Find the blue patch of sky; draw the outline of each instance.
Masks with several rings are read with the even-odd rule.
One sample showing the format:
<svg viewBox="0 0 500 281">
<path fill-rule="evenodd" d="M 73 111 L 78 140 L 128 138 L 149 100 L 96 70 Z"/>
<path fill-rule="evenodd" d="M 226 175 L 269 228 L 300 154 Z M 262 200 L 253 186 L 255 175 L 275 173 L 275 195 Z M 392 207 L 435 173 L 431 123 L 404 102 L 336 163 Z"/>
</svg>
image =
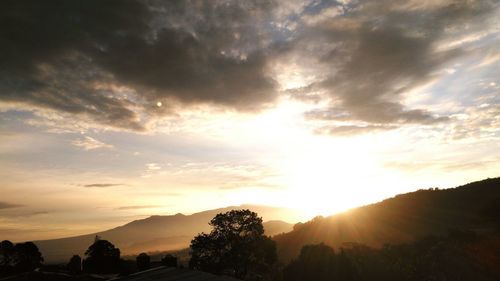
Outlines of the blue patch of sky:
<svg viewBox="0 0 500 281">
<path fill-rule="evenodd" d="M 0 131 L 8 131 L 12 133 L 17 132 L 17 133 L 24 132 L 28 132 L 33 130 L 32 126 L 26 124 L 24 120 L 35 118 L 35 116 L 32 111 L 16 110 L 7 110 L 9 111 L 0 112 Z"/>
<path fill-rule="evenodd" d="M 335 1 L 322 0 L 318 1 L 313 1 L 307 5 L 304 9 L 302 13 L 302 15 L 316 15 L 322 12 L 324 9 L 329 8 L 335 6 L 344 6 L 341 2 Z"/>
<path fill-rule="evenodd" d="M 289 24 L 295 24 L 299 25 L 298 29 L 300 30 L 300 26 L 302 17 L 308 15 L 316 15 L 321 13 L 324 9 L 335 6 L 340 6 L 344 8 L 344 10 L 349 10 L 350 4 L 345 5 L 340 2 L 336 1 L 320 0 L 322 1 L 312 1 L 308 3 L 300 13 L 292 13 L 287 16 L 284 21 Z M 275 24 L 269 24 L 268 28 L 271 30 L 272 37 L 274 42 L 279 43 L 290 41 L 297 34 L 295 29 L 290 30 L 285 26 L 279 26 Z"/>
<path fill-rule="evenodd" d="M 433 104 L 442 103 L 449 101 L 453 101 L 463 107 L 478 106 L 482 104 L 486 101 L 491 104 L 500 104 L 499 88 L 500 82 L 500 65 L 496 64 L 492 64 L 479 67 L 478 66 L 485 57 L 485 53 L 477 53 L 477 54 L 466 57 L 447 66 L 454 69 L 454 73 L 444 75 L 439 80 L 429 91 L 433 94 L 429 102 Z"/>
</svg>

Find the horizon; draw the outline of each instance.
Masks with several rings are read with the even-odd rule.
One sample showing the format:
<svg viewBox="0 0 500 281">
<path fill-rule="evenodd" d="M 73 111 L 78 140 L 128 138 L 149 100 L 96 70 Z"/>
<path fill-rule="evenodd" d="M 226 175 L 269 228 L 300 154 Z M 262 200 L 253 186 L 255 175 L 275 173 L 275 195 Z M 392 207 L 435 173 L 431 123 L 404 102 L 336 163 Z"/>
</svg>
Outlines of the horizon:
<svg viewBox="0 0 500 281">
<path fill-rule="evenodd" d="M 384 200 L 395 198 L 400 195 L 409 194 L 421 190 L 427 190 L 436 188 L 439 190 L 450 190 L 461 186 L 486 180 L 495 179 L 490 177 L 480 180 L 464 183 L 458 186 L 451 187 L 447 188 L 435 187 L 421 188 L 403 193 L 399 193 L 389 197 L 384 198 L 380 200 L 359 205 L 332 213 L 326 214 L 317 214 L 310 216 L 304 216 L 304 213 L 298 208 L 291 208 L 279 206 L 264 205 L 245 203 L 237 205 L 232 205 L 222 206 L 211 209 L 198 210 L 190 213 L 180 213 L 182 212 L 157 215 L 159 214 L 151 214 L 125 222 L 119 225 L 109 226 L 109 228 L 97 230 L 91 233 L 81 233 L 69 236 L 59 237 L 50 237 L 43 239 L 31 239 L 32 241 L 54 240 L 57 239 L 68 238 L 85 235 L 92 235 L 114 229 L 128 224 L 138 220 L 146 220 L 149 218 L 157 216 L 175 216 L 180 215 L 185 216 L 189 216 L 205 212 L 213 211 L 221 209 L 234 208 L 248 209 L 253 211 L 252 207 L 257 207 L 283 209 L 284 212 L 279 212 L 279 217 L 273 217 L 265 220 L 257 211 L 258 216 L 263 218 L 263 222 L 276 221 L 282 221 L 288 224 L 294 225 L 298 223 L 304 223 L 313 219 L 319 216 L 324 217 L 328 217 L 343 214 L 355 209 L 383 202 Z M 29 241 L 30 239 L 26 240 L 7 239 L 5 240 L 10 240 L 15 243 Z"/>
<path fill-rule="evenodd" d="M 19 241 L 48 239 L 98 232 L 152 215 L 187 214 L 229 206 L 248 204 L 296 209 L 296 221 L 334 214 L 422 188 L 451 188 L 482 179 L 498 177 L 500 167 L 500 3 L 496 1 L 413 1 L 334 1 L 296 0 L 283 2 L 271 0 L 157 1 L 151 0 L 70 2 L 65 3 L 24 0 L 0 2 L 0 62 L 0 238 Z"/>
</svg>

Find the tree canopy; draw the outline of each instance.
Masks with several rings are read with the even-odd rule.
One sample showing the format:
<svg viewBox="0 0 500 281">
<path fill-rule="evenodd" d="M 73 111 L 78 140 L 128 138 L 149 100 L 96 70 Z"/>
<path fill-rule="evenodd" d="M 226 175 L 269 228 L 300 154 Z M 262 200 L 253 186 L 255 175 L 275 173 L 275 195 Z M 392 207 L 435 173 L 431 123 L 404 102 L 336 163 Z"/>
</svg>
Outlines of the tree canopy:
<svg viewBox="0 0 500 281">
<path fill-rule="evenodd" d="M 10 265 L 14 251 L 14 245 L 11 241 L 5 240 L 1 242 L 0 243 L 0 267 L 5 267 Z"/>
<path fill-rule="evenodd" d="M 17 271 L 21 272 L 34 270 L 35 268 L 40 267 L 44 259 L 37 246 L 32 242 L 25 242 L 23 243 L 18 243 L 14 246 L 13 261 L 15 267 Z"/>
<path fill-rule="evenodd" d="M 139 271 L 141 271 L 146 270 L 150 268 L 150 256 L 146 253 L 140 253 L 136 258 L 136 264 Z"/>
<path fill-rule="evenodd" d="M 261 218 L 256 213 L 249 210 L 233 210 L 228 212 L 216 215 L 209 223 L 213 228 L 209 234 L 202 233 L 195 237 L 191 242 L 191 254 L 190 267 L 196 269 L 214 273 L 234 276 L 234 277 L 247 280 L 256 279 L 266 280 L 271 271 L 271 267 L 277 261 L 276 248 L 275 243 L 269 237 L 265 236 Z"/>
<path fill-rule="evenodd" d="M 81 272 L 82 270 L 82 260 L 80 256 L 78 255 L 73 255 L 69 261 L 67 265 L 68 270 L 72 273 L 75 274 L 77 274 Z"/>
<path fill-rule="evenodd" d="M 170 254 L 166 254 L 161 260 L 161 262 L 163 266 L 172 267 L 177 267 L 178 265 L 178 258 L 175 256 Z"/>
<path fill-rule="evenodd" d="M 5 241 L 0 242 L 0 273 L 21 272 L 31 271 L 41 266 L 44 259 L 37 246 L 32 242 L 26 242 L 14 244 L 7 240 L 3 240 Z"/>
<path fill-rule="evenodd" d="M 330 247 L 324 244 L 319 244 L 315 245 L 307 245 L 303 247 L 298 258 L 294 260 L 283 269 L 283 281 L 295 281 L 308 280 L 323 281 L 334 280 L 349 281 L 360 280 L 356 269 L 343 250 L 338 254 Z"/>
<path fill-rule="evenodd" d="M 120 265 L 120 250 L 117 248 L 110 242 L 106 240 L 103 240 L 96 236 L 95 242 L 90 246 L 85 253 L 86 258 L 83 262 L 83 269 L 85 272 L 104 273 L 118 272 Z"/>
</svg>

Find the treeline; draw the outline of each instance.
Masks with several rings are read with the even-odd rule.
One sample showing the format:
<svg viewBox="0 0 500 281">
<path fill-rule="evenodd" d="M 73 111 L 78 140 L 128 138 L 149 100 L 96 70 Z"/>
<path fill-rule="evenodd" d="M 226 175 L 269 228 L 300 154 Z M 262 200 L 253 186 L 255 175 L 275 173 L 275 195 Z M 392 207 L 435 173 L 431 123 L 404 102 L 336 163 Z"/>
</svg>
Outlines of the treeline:
<svg viewBox="0 0 500 281">
<path fill-rule="evenodd" d="M 41 265 L 43 261 L 42 255 L 35 244 L 31 242 L 18 243 L 14 245 L 13 243 L 7 240 L 3 240 L 5 241 L 0 242 L 0 275 L 7 275 L 13 273 L 29 271 L 33 270 Z"/>
<path fill-rule="evenodd" d="M 389 281 L 454 280 L 489 281 L 500 280 L 500 255 L 500 240 L 499 236 L 479 237 L 474 232 L 455 230 L 451 230 L 446 237 L 430 236 L 412 243 L 397 245 L 386 245 L 379 249 L 372 248 L 359 244 L 351 244 L 336 251 L 330 247 L 323 244 L 309 245 L 303 247 L 298 257 L 290 262 L 283 270 L 283 281 L 314 280 L 318 281 L 329 280 L 350 281 L 379 280 Z"/>
<path fill-rule="evenodd" d="M 390 281 L 452 280 L 489 281 L 500 280 L 500 237 L 497 233 L 482 237 L 471 231 L 450 228 L 446 236 L 430 236 L 411 243 L 392 245 L 387 244 L 380 248 L 372 248 L 361 244 L 349 243 L 335 250 L 324 244 L 305 245 L 298 256 L 286 265 L 281 264 L 276 255 L 276 243 L 264 235 L 261 226 L 261 221 L 256 214 L 247 210 L 240 210 L 217 215 L 210 223 L 213 228 L 212 233 L 199 235 L 191 242 L 191 256 L 190 267 L 218 274 L 228 275 L 247 281 L 267 280 L 272 281 L 301 281 L 305 280 L 324 281 L 328 280 L 343 281 L 375 281 L 379 280 Z"/>
<path fill-rule="evenodd" d="M 276 243 L 263 234 L 261 219 L 254 213 L 247 210 L 240 210 L 217 215 L 210 223 L 213 228 L 212 232 L 198 235 L 191 243 L 191 256 L 190 267 L 218 274 L 229 275 L 245 281 L 267 280 L 272 281 L 301 281 L 305 280 L 324 281 L 330 280 L 341 281 L 407 281 L 436 280 L 491 281 L 500 280 L 500 236 L 493 234 L 479 236 L 473 231 L 454 229 L 449 229 L 446 236 L 429 236 L 411 243 L 392 245 L 387 244 L 379 248 L 372 248 L 362 244 L 350 243 L 335 249 L 323 244 L 316 244 L 303 246 L 297 258 L 293 259 L 286 265 L 280 264 L 276 254 Z"/>
<path fill-rule="evenodd" d="M 78 255 L 72 256 L 67 264 L 63 267 L 56 267 L 56 271 L 61 271 L 77 275 L 84 273 L 91 273 L 108 274 L 113 273 L 125 275 L 133 272 L 145 270 L 150 268 L 154 265 L 177 266 L 177 259 L 175 256 L 168 254 L 163 257 L 159 263 L 151 262 L 149 255 L 146 253 L 142 253 L 137 256 L 135 261 L 125 260 L 120 257 L 120 249 L 108 241 L 96 236 L 93 244 L 91 244 L 85 253 L 85 258 L 83 259 Z M 0 242 L 0 276 L 6 276 L 19 273 L 30 272 L 36 269 L 43 267 L 43 257 L 38 248 L 33 242 L 27 242 L 14 244 L 7 240 Z M 54 271 L 54 268 L 47 266 L 44 270 Z"/>
<path fill-rule="evenodd" d="M 387 244 L 380 248 L 372 248 L 361 244 L 351 243 L 335 249 L 325 244 L 315 244 L 303 246 L 298 256 L 287 264 L 283 264 L 277 257 L 276 242 L 264 234 L 262 219 L 255 213 L 248 210 L 235 210 L 217 215 L 208 223 L 213 227 L 211 232 L 198 234 L 191 242 L 189 268 L 228 276 L 247 281 L 300 281 L 305 280 L 324 281 L 328 280 L 343 281 L 407 281 L 436 280 L 489 281 L 500 280 L 500 238 L 499 234 L 478 235 L 472 231 L 453 229 L 445 236 L 430 236 L 412 243 L 393 245 Z M 108 241 L 97 236 L 85 253 L 84 259 L 77 255 L 73 256 L 64 269 L 76 276 L 82 273 L 119 273 L 123 275 L 160 265 L 176 267 L 178 263 L 177 258 L 171 255 L 164 256 L 160 262 L 154 263 L 148 254 L 142 253 L 137 256 L 135 261 L 123 260 L 120 255 L 120 250 Z M 43 258 L 36 245 L 31 242 L 13 244 L 7 240 L 0 243 L 0 271 L 3 275 L 34 270 L 42 265 Z"/>
</svg>

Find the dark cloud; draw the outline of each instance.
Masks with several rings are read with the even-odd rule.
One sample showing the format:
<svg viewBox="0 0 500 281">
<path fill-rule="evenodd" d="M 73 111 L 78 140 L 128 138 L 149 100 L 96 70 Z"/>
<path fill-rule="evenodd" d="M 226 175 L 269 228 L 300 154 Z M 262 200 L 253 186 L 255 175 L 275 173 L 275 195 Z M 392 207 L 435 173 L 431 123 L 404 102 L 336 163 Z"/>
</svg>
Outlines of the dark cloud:
<svg viewBox="0 0 500 281">
<path fill-rule="evenodd" d="M 6 217 L 11 218 L 27 218 L 35 216 L 44 215 L 46 215 L 50 213 L 51 212 L 45 211 L 29 211 L 25 212 L 16 212 L 8 214 Z"/>
<path fill-rule="evenodd" d="M 349 136 L 367 133 L 372 132 L 385 131 L 395 129 L 397 128 L 397 126 L 385 125 L 367 125 L 361 126 L 353 125 L 347 126 L 349 125 L 342 125 L 338 126 L 326 126 L 318 129 L 314 132 L 320 134 L 325 134 L 339 136 Z"/>
<path fill-rule="evenodd" d="M 8 209 L 13 208 L 22 207 L 23 205 L 18 204 L 14 204 L 6 202 L 0 202 L 0 210 L 4 209 Z"/>
<path fill-rule="evenodd" d="M 140 131 L 148 130 L 148 121 L 155 116 L 173 113 L 176 109 L 191 105 L 206 104 L 241 110 L 256 110 L 272 104 L 277 98 L 276 84 L 268 67 L 290 53 L 315 61 L 318 68 L 314 82 L 291 95 L 295 97 L 314 102 L 332 100 L 326 111 L 340 112 L 345 119 L 380 125 L 415 123 L 431 124 L 447 120 L 424 109 L 408 109 L 401 100 L 406 93 L 437 78 L 440 69 L 465 53 L 460 47 L 437 48 L 449 39 L 478 30 L 492 9 L 493 1 L 349 1 L 313 1 L 299 14 L 287 14 L 285 4 L 271 0 L 232 1 L 226 0 L 203 1 L 109 0 L 65 1 L 7 0 L 0 3 L 0 100 L 20 104 L 20 108 L 40 108 L 68 114 L 76 119 L 111 127 Z M 311 67 L 310 63 L 299 67 Z M 155 106 L 160 101 L 163 107 Z"/>
<path fill-rule="evenodd" d="M 0 214 L 0 218 L 27 218 L 35 216 L 48 214 L 49 212 L 46 211 L 28 210 L 25 208 L 20 208 L 22 207 L 26 207 L 25 205 L 9 203 L 7 202 L 0 202 L 0 211 L 2 211 Z"/>
<path fill-rule="evenodd" d="M 157 28 L 146 41 L 138 34 L 134 36 L 115 36 L 107 40 L 105 46 L 94 50 L 93 57 L 104 67 L 109 70 L 119 79 L 142 91 L 145 97 L 154 101 L 173 97 L 184 103 L 195 103 L 202 102 L 218 104 L 239 108 L 249 108 L 271 102 L 274 98 L 274 82 L 265 74 L 266 56 L 264 46 L 265 35 L 258 28 L 266 18 L 266 12 L 272 4 L 263 1 L 247 1 L 238 3 L 233 1 L 176 1 L 172 2 L 160 2 L 158 16 L 166 19 L 158 24 Z"/>
<path fill-rule="evenodd" d="M 312 42 L 323 47 L 310 48 L 319 53 L 320 63 L 328 69 L 325 78 L 306 87 L 313 91 L 324 91 L 332 100 L 332 108 L 324 110 L 323 114 L 308 114 L 310 119 L 316 117 L 322 120 L 333 117 L 378 124 L 431 123 L 446 121 L 447 117 L 438 117 L 423 109 L 407 109 L 401 102 L 404 94 L 435 79 L 438 75 L 439 70 L 456 58 L 464 54 L 464 50 L 457 48 L 438 48 L 439 44 L 446 43 L 449 36 L 460 34 L 467 26 L 467 32 L 472 32 L 480 27 L 479 23 L 488 15 L 492 3 L 487 1 L 456 1 L 428 6 L 424 3 L 411 3 L 407 1 L 361 1 L 345 6 L 337 3 L 339 15 L 316 21 L 304 29 L 302 42 L 296 43 L 299 48 Z"/>
<path fill-rule="evenodd" d="M 9 0 L 0 2 L 0 62 L 0 100 L 19 102 L 87 118 L 104 125 L 135 130 L 145 130 L 144 119 L 149 115 L 164 112 L 153 106 L 159 100 L 166 106 L 173 103 L 190 104 L 205 103 L 246 110 L 257 109 L 275 100 L 274 82 L 267 74 L 266 34 L 260 30 L 273 7 L 268 1 L 123 1 L 113 0 L 63 1 Z"/>
<path fill-rule="evenodd" d="M 125 184 L 115 183 L 96 183 L 92 184 L 89 184 L 83 185 L 84 187 L 89 188 L 102 188 L 111 187 L 122 186 Z"/>
<path fill-rule="evenodd" d="M 110 97 L 109 93 L 98 89 L 95 84 L 106 79 L 107 74 L 98 66 L 93 63 L 93 59 L 87 54 L 92 45 L 121 28 L 127 29 L 138 29 L 135 22 L 145 14 L 145 9 L 139 4 L 132 1 L 86 1 L 82 2 L 50 1 L 43 2 L 22 0 L 20 1 L 4 1 L 0 4 L 1 32 L 0 45 L 0 59 L 3 63 L 0 67 L 0 99 L 7 101 L 21 102 L 40 107 L 89 118 L 102 124 L 139 130 L 143 127 L 138 121 L 138 115 L 127 106 L 127 100 Z"/>
<path fill-rule="evenodd" d="M 433 116 L 430 112 L 421 109 L 403 110 L 401 105 L 394 103 L 388 102 L 386 103 L 380 103 L 376 105 L 380 108 L 370 108 L 369 104 L 358 106 L 364 106 L 366 117 L 357 119 L 367 122 L 382 124 L 390 123 L 394 124 L 409 123 L 431 124 L 439 122 L 443 122 L 450 119 L 447 117 L 441 117 Z M 327 121 L 330 120 L 345 121 L 355 119 L 350 112 L 342 108 L 331 107 L 325 109 L 308 111 L 304 115 L 306 119 L 315 120 L 323 120 Z"/>
</svg>

